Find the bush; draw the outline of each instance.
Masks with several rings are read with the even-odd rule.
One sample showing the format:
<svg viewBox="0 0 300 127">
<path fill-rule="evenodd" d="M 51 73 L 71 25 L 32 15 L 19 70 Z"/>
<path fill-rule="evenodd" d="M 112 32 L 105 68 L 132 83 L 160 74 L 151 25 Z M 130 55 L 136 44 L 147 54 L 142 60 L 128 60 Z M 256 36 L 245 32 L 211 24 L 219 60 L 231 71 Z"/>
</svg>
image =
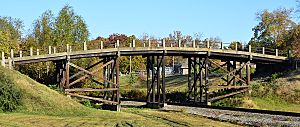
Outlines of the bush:
<svg viewBox="0 0 300 127">
<path fill-rule="evenodd" d="M 22 95 L 20 90 L 15 87 L 13 82 L 11 80 L 10 81 L 8 76 L 6 76 L 4 72 L 0 72 L 0 110 L 5 112 L 8 111 L 13 111 L 17 109 L 17 107 L 21 105 L 21 97 Z"/>
<path fill-rule="evenodd" d="M 214 102 L 212 105 L 214 106 L 218 106 L 233 107 L 240 107 L 243 103 L 243 96 L 245 95 L 240 94 L 238 95 L 233 96 L 235 97 L 227 98 Z"/>
<path fill-rule="evenodd" d="M 137 81 L 138 80 L 136 75 L 134 73 L 130 73 L 130 75 L 128 83 L 131 85 L 135 84 Z"/>
<path fill-rule="evenodd" d="M 90 100 L 82 100 L 84 101 L 80 101 L 80 103 L 88 107 L 92 107 L 92 104 Z"/>
<path fill-rule="evenodd" d="M 146 99 L 147 94 L 146 93 L 145 91 L 138 90 L 136 89 L 132 89 L 134 90 L 125 91 L 121 91 L 121 96 L 125 98 L 134 99 Z"/>
</svg>

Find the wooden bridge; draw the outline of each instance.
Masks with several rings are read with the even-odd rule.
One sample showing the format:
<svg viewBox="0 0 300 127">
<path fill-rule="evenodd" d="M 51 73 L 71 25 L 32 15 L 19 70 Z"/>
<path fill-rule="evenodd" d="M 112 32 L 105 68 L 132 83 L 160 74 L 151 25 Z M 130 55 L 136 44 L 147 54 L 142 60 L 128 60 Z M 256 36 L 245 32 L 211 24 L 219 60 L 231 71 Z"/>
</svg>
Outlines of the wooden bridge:
<svg viewBox="0 0 300 127">
<path fill-rule="evenodd" d="M 58 52 L 56 48 L 49 46 L 47 54 L 39 54 L 39 49 L 33 52 L 33 48 L 30 48 L 28 56 L 24 56 L 24 51 L 15 52 L 11 49 L 10 57 L 6 57 L 2 51 L 2 65 L 11 68 L 15 65 L 39 62 L 53 61 L 55 63 L 57 72 L 57 80 L 60 87 L 64 89 L 65 93 L 72 96 L 100 101 L 107 104 L 117 105 L 120 103 L 119 96 L 119 56 L 130 56 L 141 55 L 147 59 L 147 105 L 153 107 L 162 107 L 165 102 L 165 56 L 182 56 L 188 60 L 188 96 L 187 100 L 192 103 L 209 104 L 210 102 L 247 91 L 250 81 L 250 63 L 288 63 L 288 57 L 278 55 L 278 51 L 276 48 L 274 54 L 270 55 L 266 54 L 263 47 L 261 53 L 256 53 L 252 51 L 251 44 L 246 50 L 238 51 L 237 44 L 234 49 L 223 49 L 223 44 L 217 49 L 210 46 L 208 41 L 204 47 L 197 46 L 194 40 L 190 46 L 182 46 L 179 40 L 177 48 L 172 45 L 166 46 L 165 40 L 163 40 L 155 46 L 151 45 L 151 40 L 144 42 L 142 47 L 136 47 L 134 40 L 129 47 L 119 47 L 119 40 L 115 43 L 114 48 L 103 48 L 103 42 L 101 42 L 100 47 L 96 49 L 88 48 L 86 43 L 83 43 L 82 50 L 72 51 L 71 46 L 65 45 L 65 52 Z M 92 57 L 102 58 L 100 61 L 87 68 L 83 68 L 70 62 L 71 59 L 90 58 Z M 104 87 L 102 89 L 86 88 L 76 88 L 76 84 L 85 79 L 91 78 L 97 76 L 99 80 L 92 79 L 93 81 Z M 213 70 L 222 69 L 226 73 L 218 78 L 209 79 L 209 73 Z M 102 97 L 94 97 L 78 93 L 90 92 L 95 91 L 103 92 Z M 69 70 L 74 68 L 79 71 L 71 75 Z M 103 74 L 99 77 L 95 73 L 102 70 Z M 215 63 L 215 59 L 223 61 L 223 64 Z M 101 67 L 95 68 L 97 65 L 101 65 Z"/>
</svg>

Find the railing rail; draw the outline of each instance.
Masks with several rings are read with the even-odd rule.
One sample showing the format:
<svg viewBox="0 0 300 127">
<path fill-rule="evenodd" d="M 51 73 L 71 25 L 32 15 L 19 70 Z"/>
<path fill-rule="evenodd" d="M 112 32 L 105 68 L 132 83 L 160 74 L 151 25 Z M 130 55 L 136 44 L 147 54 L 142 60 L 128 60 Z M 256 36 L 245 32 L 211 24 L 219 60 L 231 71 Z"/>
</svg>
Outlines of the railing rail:
<svg viewBox="0 0 300 127">
<path fill-rule="evenodd" d="M 136 39 L 136 40 L 121 42 L 119 40 L 115 40 L 110 42 L 97 41 L 97 42 L 93 41 L 80 43 L 60 45 L 53 45 L 47 46 L 40 48 L 35 48 L 31 47 L 29 48 L 25 47 L 21 47 L 20 49 L 15 50 L 11 49 L 10 53 L 6 53 L 2 52 L 2 57 L 1 61 L 2 64 L 11 59 L 18 57 L 32 56 L 48 54 L 52 54 L 64 52 L 70 52 L 87 50 L 102 49 L 110 48 L 133 47 L 148 47 L 152 48 L 157 47 L 174 47 L 197 48 L 204 48 L 217 49 L 228 50 L 243 51 L 253 53 L 259 53 L 264 55 L 268 55 L 281 56 L 286 55 L 291 56 L 285 51 L 276 49 L 272 49 L 263 47 L 251 47 L 251 45 L 245 46 L 247 45 L 240 45 L 236 44 L 232 45 L 231 43 L 217 43 L 208 41 L 192 40 L 172 40 L 166 39 L 146 40 Z"/>
</svg>

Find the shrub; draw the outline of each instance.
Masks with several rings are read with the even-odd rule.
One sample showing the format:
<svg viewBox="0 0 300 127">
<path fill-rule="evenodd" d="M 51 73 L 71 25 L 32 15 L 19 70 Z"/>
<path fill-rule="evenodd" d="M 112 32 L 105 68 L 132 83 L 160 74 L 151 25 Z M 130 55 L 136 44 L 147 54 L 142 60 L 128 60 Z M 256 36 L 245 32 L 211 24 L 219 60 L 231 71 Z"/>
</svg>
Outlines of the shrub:
<svg viewBox="0 0 300 127">
<path fill-rule="evenodd" d="M 11 80 L 10 81 L 8 76 L 6 76 L 4 72 L 0 72 L 0 110 L 5 112 L 8 111 L 12 111 L 17 109 L 17 107 L 21 105 L 21 95 L 22 95 L 20 90 L 15 87 L 13 82 Z"/>
<path fill-rule="evenodd" d="M 130 73 L 130 75 L 128 83 L 131 85 L 135 84 L 137 81 L 137 77 L 134 73 Z"/>
<path fill-rule="evenodd" d="M 133 90 L 125 91 L 121 91 L 121 96 L 125 98 L 136 99 L 146 99 L 146 92 L 140 90 L 134 89 Z"/>
</svg>

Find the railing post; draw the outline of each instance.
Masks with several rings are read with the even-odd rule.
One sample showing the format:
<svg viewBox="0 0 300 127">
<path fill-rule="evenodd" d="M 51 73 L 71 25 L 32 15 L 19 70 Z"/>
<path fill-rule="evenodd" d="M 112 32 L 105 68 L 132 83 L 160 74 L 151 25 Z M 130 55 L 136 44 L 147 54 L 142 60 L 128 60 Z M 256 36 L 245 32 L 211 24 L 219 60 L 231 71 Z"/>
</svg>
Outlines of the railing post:
<svg viewBox="0 0 300 127">
<path fill-rule="evenodd" d="M 51 46 L 49 46 L 48 49 L 48 53 L 51 54 Z"/>
<path fill-rule="evenodd" d="M 13 59 L 14 57 L 14 53 L 13 49 L 11 49 L 10 58 Z"/>
<path fill-rule="evenodd" d="M 72 46 L 69 46 L 69 52 L 72 52 Z"/>
<path fill-rule="evenodd" d="M 69 44 L 67 44 L 67 52 L 69 52 Z"/>
<path fill-rule="evenodd" d="M 262 47 L 262 54 L 265 54 L 265 47 Z"/>
<path fill-rule="evenodd" d="M 117 41 L 116 46 L 116 48 L 120 47 L 120 43 L 118 39 Z"/>
<path fill-rule="evenodd" d="M 151 47 L 151 40 L 149 38 L 148 43 L 148 47 Z"/>
<path fill-rule="evenodd" d="M 196 43 L 194 39 L 193 42 L 193 48 L 196 48 Z"/>
<path fill-rule="evenodd" d="M 238 48 L 237 43 L 235 43 L 235 49 L 237 52 Z"/>
<path fill-rule="evenodd" d="M 10 69 L 14 68 L 12 66 L 12 61 L 11 57 L 8 57 L 8 68 Z"/>
<path fill-rule="evenodd" d="M 56 47 L 53 47 L 53 52 L 55 55 L 56 51 Z"/>
<path fill-rule="evenodd" d="M 250 55 L 251 53 L 251 45 L 250 44 L 248 48 Z"/>
<path fill-rule="evenodd" d="M 39 49 L 37 49 L 36 55 L 39 55 Z"/>
<path fill-rule="evenodd" d="M 173 44 L 171 42 L 170 47 L 173 47 Z"/>
<path fill-rule="evenodd" d="M 221 42 L 221 48 L 223 51 L 223 42 Z"/>
<path fill-rule="evenodd" d="M 178 42 L 178 44 L 179 42 L 178 47 L 181 47 L 181 40 L 179 38 Z"/>
<path fill-rule="evenodd" d="M 133 40 L 132 45 L 132 47 L 135 47 L 135 40 Z"/>
<path fill-rule="evenodd" d="M 30 56 L 33 56 L 33 49 L 34 48 L 30 47 Z"/>
<path fill-rule="evenodd" d="M 278 56 L 278 49 L 275 50 L 276 56 Z"/>
<path fill-rule="evenodd" d="M 1 65 L 5 67 L 5 55 L 3 51 L 2 53 L 2 58 Z"/>
<path fill-rule="evenodd" d="M 208 39 L 207 42 L 207 48 L 210 48 L 210 44 Z"/>
<path fill-rule="evenodd" d="M 163 46 L 164 49 L 165 47 L 165 39 L 162 40 Z"/>
<path fill-rule="evenodd" d="M 159 43 L 157 43 L 157 47 L 160 47 Z M 157 42 L 158 42 L 158 41 L 157 40 Z"/>
<path fill-rule="evenodd" d="M 100 49 L 103 49 L 103 41 L 101 41 L 100 44 Z"/>
<path fill-rule="evenodd" d="M 143 40 L 143 46 L 146 47 L 146 44 Z"/>
<path fill-rule="evenodd" d="M 19 57 L 22 57 L 22 50 L 20 50 L 19 53 Z"/>
<path fill-rule="evenodd" d="M 33 49 L 34 48 L 30 47 L 30 56 L 33 56 Z"/>
<path fill-rule="evenodd" d="M 87 50 L 86 40 L 83 45 L 83 49 L 84 51 Z"/>
</svg>

